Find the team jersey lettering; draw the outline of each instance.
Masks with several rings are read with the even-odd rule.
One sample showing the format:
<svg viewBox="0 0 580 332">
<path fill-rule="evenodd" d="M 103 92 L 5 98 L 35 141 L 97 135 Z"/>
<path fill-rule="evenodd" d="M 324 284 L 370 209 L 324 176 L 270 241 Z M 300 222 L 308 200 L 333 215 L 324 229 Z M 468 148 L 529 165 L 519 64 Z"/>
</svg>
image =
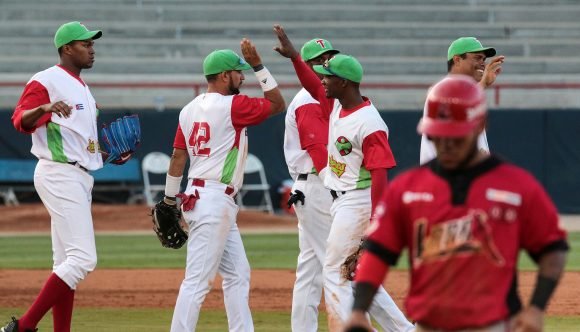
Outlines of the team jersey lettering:
<svg viewBox="0 0 580 332">
<path fill-rule="evenodd" d="M 209 142 L 211 136 L 210 131 L 210 125 L 206 122 L 195 122 L 189 139 L 189 143 L 192 148 L 192 155 L 195 156 L 205 157 L 209 157 L 211 149 L 204 146 Z"/>
<path fill-rule="evenodd" d="M 462 255 L 471 255 L 482 254 L 495 264 L 501 267 L 506 263 L 494 242 L 491 228 L 487 221 L 488 217 L 486 213 L 480 210 L 470 212 L 465 216 L 433 225 L 428 229 L 428 221 L 424 217 L 416 221 L 414 229 L 416 244 L 414 251 L 414 266 L 419 267 L 424 263 L 428 263 L 437 260 L 442 260 L 451 259 L 455 256 Z"/>
<path fill-rule="evenodd" d="M 409 204 L 416 201 L 432 202 L 434 198 L 432 193 L 426 192 L 417 192 L 405 191 L 402 196 L 402 200 L 404 204 Z"/>
<path fill-rule="evenodd" d="M 521 195 L 517 193 L 491 188 L 486 189 L 486 199 L 493 201 L 502 203 L 506 203 L 515 206 L 520 206 L 522 201 Z"/>
<path fill-rule="evenodd" d="M 329 167 L 331 168 L 332 172 L 336 174 L 339 178 L 345 173 L 346 169 L 346 163 L 342 163 L 334 159 L 332 155 L 329 154 Z"/>
</svg>

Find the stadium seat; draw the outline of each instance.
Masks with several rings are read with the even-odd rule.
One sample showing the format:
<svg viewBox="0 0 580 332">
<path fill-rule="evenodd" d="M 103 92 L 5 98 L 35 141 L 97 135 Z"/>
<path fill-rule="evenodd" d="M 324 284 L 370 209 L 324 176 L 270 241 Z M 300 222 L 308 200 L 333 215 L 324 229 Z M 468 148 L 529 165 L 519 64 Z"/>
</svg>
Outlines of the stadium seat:
<svg viewBox="0 0 580 332">
<path fill-rule="evenodd" d="M 166 174 L 169 168 L 170 158 L 167 154 L 160 152 L 150 152 L 143 158 L 142 165 L 143 184 L 144 183 L 143 191 L 146 203 L 150 206 L 154 206 L 156 196 L 165 190 L 165 184 L 152 184 L 150 180 L 149 174 Z"/>
<path fill-rule="evenodd" d="M 267 181 L 264 167 L 259 158 L 252 154 L 248 154 L 244 174 L 245 174 L 244 183 L 236 198 L 237 203 L 241 209 L 245 209 L 250 208 L 263 211 L 266 211 L 272 214 L 274 213 L 273 205 L 271 199 L 269 189 L 270 191 L 270 186 Z M 255 205 L 247 205 L 243 200 L 247 193 L 253 191 L 261 192 L 261 199 L 259 204 Z M 253 179 L 257 179 L 257 181 L 252 181 Z"/>
</svg>

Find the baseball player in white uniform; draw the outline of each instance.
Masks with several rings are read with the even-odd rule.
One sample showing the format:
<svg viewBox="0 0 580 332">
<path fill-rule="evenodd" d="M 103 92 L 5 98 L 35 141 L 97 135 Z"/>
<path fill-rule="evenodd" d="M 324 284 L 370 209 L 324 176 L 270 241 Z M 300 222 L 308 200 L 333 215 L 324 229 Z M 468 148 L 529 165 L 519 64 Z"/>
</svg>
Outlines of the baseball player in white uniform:
<svg viewBox="0 0 580 332">
<path fill-rule="evenodd" d="M 474 37 L 461 37 L 452 42 L 448 49 L 448 57 L 447 66 L 449 74 L 458 74 L 470 76 L 475 80 L 485 89 L 493 84 L 498 76 L 501 72 L 501 66 L 506 58 L 503 55 L 496 57 L 486 66 L 485 59 L 496 56 L 496 50 L 491 47 L 483 47 L 480 41 Z M 424 164 L 436 157 L 435 146 L 426 135 L 422 135 L 421 139 L 420 156 L 420 164 Z M 489 153 L 489 147 L 485 129 L 478 138 L 478 150 Z M 424 116 L 426 111 L 424 110 Z"/>
<path fill-rule="evenodd" d="M 235 203 L 234 197 L 242 185 L 247 151 L 247 126 L 259 124 L 270 116 L 282 112 L 286 105 L 274 78 L 264 66 L 253 44 L 248 39 L 242 39 L 241 48 L 245 61 L 232 50 L 217 50 L 209 54 L 203 62 L 203 70 L 208 82 L 208 91 L 200 95 L 182 109 L 174 143 L 174 149 L 166 181 L 165 200 L 166 204 L 175 204 L 186 162 L 190 163 L 187 185 L 181 207 L 189 229 L 185 277 L 180 288 L 171 325 L 171 332 L 190 332 L 195 330 L 202 304 L 213 283 L 216 273 L 220 273 L 223 279 L 224 298 L 230 331 L 253 331 L 253 323 L 248 302 L 250 281 L 250 268 L 236 222 L 238 207 Z M 252 98 L 238 93 L 245 78 L 242 71 L 253 68 L 264 93 L 264 98 Z"/>
<path fill-rule="evenodd" d="M 323 286 L 323 267 L 326 249 L 326 241 L 329 235 L 332 221 L 330 211 L 332 197 L 323 184 L 327 162 L 328 120 L 322 112 L 320 105 L 305 89 L 301 89 L 288 107 L 285 120 L 284 152 L 290 175 L 294 181 L 293 189 L 294 207 L 298 219 L 299 241 L 300 252 L 298 258 L 293 295 L 291 323 L 293 332 L 318 331 L 318 308 L 321 299 Z M 316 38 L 305 43 L 301 50 L 301 56 L 310 67 L 323 63 L 337 53 L 328 40 Z"/>
<path fill-rule="evenodd" d="M 0 328 L 1 332 L 35 331 L 36 325 L 48 311 L 52 309 L 54 331 L 70 332 L 75 290 L 78 283 L 96 267 L 97 259 L 91 210 L 93 178 L 88 172 L 103 167 L 103 157 L 99 150 L 97 123 L 98 108 L 89 88 L 80 76 L 81 70 L 92 68 L 94 61 L 94 40 L 101 37 L 101 31 L 90 31 L 79 22 L 70 22 L 63 25 L 56 31 L 54 42 L 60 56 L 60 63 L 34 75 L 27 84 L 11 118 L 15 128 L 32 136 L 32 153 L 39 159 L 34 175 L 34 186 L 51 217 L 51 231 L 53 258 L 53 271 L 34 302 L 21 317 Z"/>
<path fill-rule="evenodd" d="M 327 171 L 322 171 L 325 187 L 329 188 L 334 200 L 330 210 L 332 223 L 327 242 L 323 269 L 325 301 L 329 318 L 329 326 L 332 331 L 339 330 L 348 317 L 353 299 L 352 284 L 341 276 L 341 267 L 346 257 L 357 249 L 369 223 L 372 209 L 386 183 L 386 169 L 394 167 L 395 162 L 387 140 L 387 127 L 376 109 L 366 97 L 361 96 L 358 87 L 363 75 L 362 66 L 355 58 L 347 55 L 337 54 L 323 64 L 313 66 L 314 71 L 323 75 L 322 83 L 313 71 L 305 64 L 280 26 L 275 26 L 274 30 L 281 44 L 275 48 L 281 55 L 291 59 L 301 83 L 311 96 L 318 101 L 323 114 L 329 121 L 328 152 Z M 414 329 L 382 286 L 381 290 L 375 298 L 375 307 L 379 310 L 372 310 L 371 315 L 385 331 L 405 331 Z M 304 202 L 309 202 L 306 194 Z"/>
</svg>

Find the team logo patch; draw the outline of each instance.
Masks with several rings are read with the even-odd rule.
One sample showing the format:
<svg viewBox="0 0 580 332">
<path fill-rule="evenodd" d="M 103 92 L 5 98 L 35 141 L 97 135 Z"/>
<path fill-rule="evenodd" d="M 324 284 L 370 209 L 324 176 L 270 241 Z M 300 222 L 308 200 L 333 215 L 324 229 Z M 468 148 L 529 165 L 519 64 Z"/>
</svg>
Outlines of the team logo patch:
<svg viewBox="0 0 580 332">
<path fill-rule="evenodd" d="M 76 104 L 75 107 L 76 110 L 84 110 L 84 105 L 82 104 Z"/>
<path fill-rule="evenodd" d="M 90 138 L 87 146 L 87 151 L 89 151 L 91 153 L 95 153 L 96 149 L 96 142 L 91 139 Z"/>
<path fill-rule="evenodd" d="M 343 136 L 339 136 L 341 137 L 338 137 L 335 143 L 335 146 L 339 152 L 341 156 L 345 156 L 351 153 L 352 151 L 352 145 L 349 140 L 345 137 Z"/>
<path fill-rule="evenodd" d="M 333 155 L 329 155 L 329 166 L 332 172 L 336 174 L 339 178 L 345 173 L 346 167 L 346 163 L 342 163 L 336 160 L 331 156 Z"/>
<path fill-rule="evenodd" d="M 445 260 L 452 259 L 457 256 L 476 255 L 482 255 L 495 265 L 500 266 L 505 265 L 505 260 L 498 249 L 494 241 L 492 229 L 488 222 L 488 216 L 485 212 L 478 210 L 468 212 L 465 216 L 454 219 L 448 220 L 435 224 L 431 223 L 425 218 L 421 218 L 414 223 L 414 237 L 418 245 L 413 249 L 414 261 L 414 265 L 417 267 L 425 263 L 440 260 Z"/>
</svg>

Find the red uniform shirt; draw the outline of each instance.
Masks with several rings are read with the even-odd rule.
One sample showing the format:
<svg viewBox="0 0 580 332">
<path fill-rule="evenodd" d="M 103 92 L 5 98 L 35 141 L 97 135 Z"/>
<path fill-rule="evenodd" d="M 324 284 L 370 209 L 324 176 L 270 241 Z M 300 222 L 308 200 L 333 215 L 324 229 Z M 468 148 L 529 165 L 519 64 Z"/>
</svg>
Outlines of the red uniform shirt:
<svg viewBox="0 0 580 332">
<path fill-rule="evenodd" d="M 455 329 L 483 326 L 505 319 L 521 309 L 521 303 L 516 293 L 517 261 L 520 248 L 526 249 L 533 258 L 550 250 L 567 249 L 565 232 L 558 227 L 558 217 L 556 209 L 540 184 L 529 174 L 520 168 L 491 157 L 472 169 L 461 172 L 445 172 L 438 167 L 436 160 L 423 167 L 417 168 L 399 176 L 386 191 L 375 212 L 368 240 L 368 251 L 391 264 L 395 263 L 404 247 L 409 248 L 411 283 L 406 305 L 408 315 L 415 321 L 434 328 Z"/>
</svg>

